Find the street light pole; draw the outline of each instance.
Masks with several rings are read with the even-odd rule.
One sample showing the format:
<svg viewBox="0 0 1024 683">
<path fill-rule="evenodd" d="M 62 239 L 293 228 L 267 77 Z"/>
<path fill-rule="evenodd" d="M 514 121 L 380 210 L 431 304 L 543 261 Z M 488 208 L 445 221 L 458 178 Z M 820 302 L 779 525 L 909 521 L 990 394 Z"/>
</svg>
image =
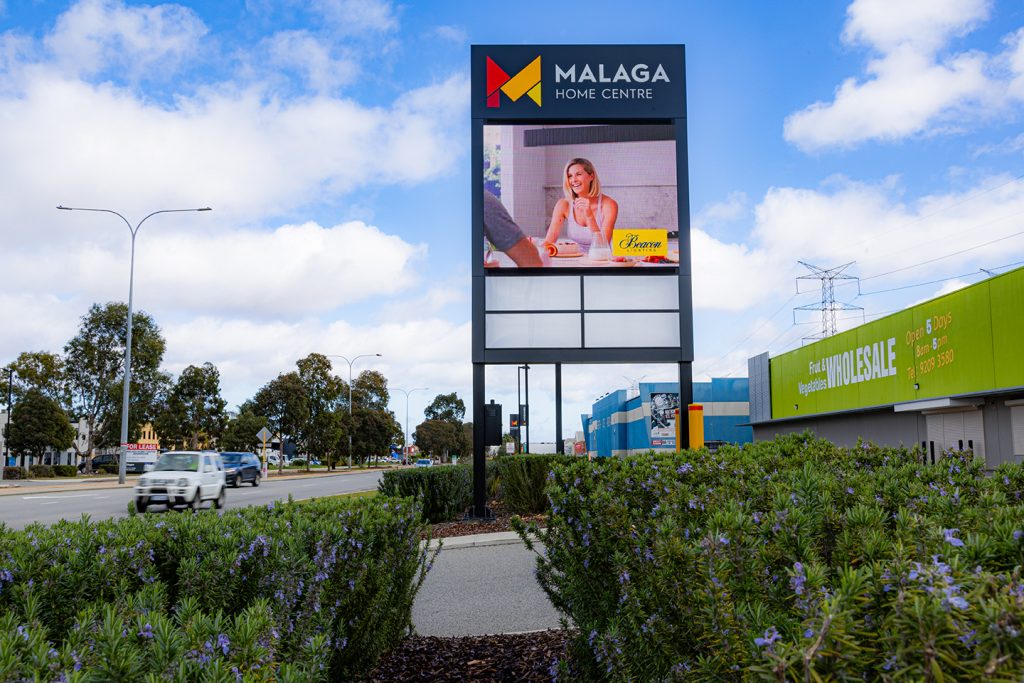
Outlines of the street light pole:
<svg viewBox="0 0 1024 683">
<path fill-rule="evenodd" d="M 0 480 L 3 480 L 4 474 L 4 468 L 6 468 L 8 461 L 9 449 L 10 427 L 12 408 L 12 399 L 13 379 L 14 371 L 13 367 L 8 367 L 9 376 L 7 400 L 7 404 L 6 429 L 4 435 L 4 451 L 3 462 L 0 466 Z"/>
<path fill-rule="evenodd" d="M 209 207 L 181 209 L 158 210 L 147 215 L 133 228 L 131 224 L 121 213 L 108 209 L 59 206 L 55 207 L 60 210 L 74 210 L 109 213 L 117 216 L 125 222 L 131 234 L 131 250 L 126 342 L 121 422 L 119 457 L 119 484 L 124 484 L 126 480 L 126 462 L 128 431 L 128 409 L 131 374 L 131 355 L 133 316 L 133 286 L 135 241 L 138 231 L 143 223 L 152 216 L 163 213 L 182 212 L 200 212 L 213 210 Z"/>
<path fill-rule="evenodd" d="M 395 388 L 394 391 L 399 391 L 404 393 L 406 398 L 405 427 L 403 450 L 408 450 L 409 444 L 409 395 L 415 391 L 424 390 L 429 390 L 428 386 L 423 388 L 415 388 L 407 391 L 400 388 Z"/>
<path fill-rule="evenodd" d="M 352 465 L 352 459 L 353 439 L 352 435 L 353 419 L 352 392 L 352 367 L 355 361 L 362 357 L 381 357 L 381 353 L 373 354 L 360 354 L 349 360 L 346 356 L 338 354 L 324 354 L 324 356 L 329 358 L 334 357 L 340 358 L 348 362 L 349 374 L 348 390 L 349 398 L 348 404 L 350 416 L 350 423 L 348 431 L 348 467 L 351 471 Z"/>
</svg>

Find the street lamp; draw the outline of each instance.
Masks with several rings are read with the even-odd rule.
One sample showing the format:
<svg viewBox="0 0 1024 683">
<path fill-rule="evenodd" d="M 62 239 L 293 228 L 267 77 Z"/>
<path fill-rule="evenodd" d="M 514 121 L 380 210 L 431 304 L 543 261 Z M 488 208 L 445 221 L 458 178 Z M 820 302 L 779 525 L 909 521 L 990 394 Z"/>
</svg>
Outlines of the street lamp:
<svg viewBox="0 0 1024 683">
<path fill-rule="evenodd" d="M 349 379 L 348 383 L 349 393 L 349 399 L 348 404 L 350 416 L 350 422 L 348 438 L 349 445 L 348 452 L 348 466 L 351 471 L 352 464 L 352 441 L 353 443 L 352 433 L 352 367 L 355 361 L 362 357 L 381 357 L 381 353 L 373 354 L 360 354 L 349 360 L 346 356 L 338 354 L 324 354 L 325 357 L 332 358 L 340 358 L 344 360 L 348 363 L 349 371 Z"/>
<path fill-rule="evenodd" d="M 403 449 L 408 451 L 409 439 L 409 395 L 416 391 L 423 390 L 425 391 L 430 389 L 425 387 L 423 388 L 415 388 L 407 391 L 400 388 L 396 388 L 393 390 L 403 392 L 406 398 L 405 429 Z"/>
<path fill-rule="evenodd" d="M 9 452 L 10 427 L 12 407 L 12 395 L 14 370 L 13 365 L 7 368 L 9 375 L 7 398 L 7 402 L 6 429 L 4 435 L 4 449 L 3 462 L 0 466 L 0 480 L 3 480 L 4 474 L 4 469 L 7 465 Z"/>
<path fill-rule="evenodd" d="M 55 208 L 62 210 L 74 210 L 109 213 L 117 216 L 125 222 L 131 234 L 131 252 L 126 342 L 120 440 L 119 459 L 119 484 L 124 484 L 126 480 L 126 463 L 128 432 L 128 409 L 131 369 L 132 315 L 135 238 L 140 227 L 149 218 L 160 213 L 183 212 L 196 212 L 211 211 L 211 207 L 180 209 L 158 210 L 147 215 L 133 228 L 130 222 L 121 214 L 110 209 L 94 208 L 70 207 L 59 205 Z"/>
</svg>

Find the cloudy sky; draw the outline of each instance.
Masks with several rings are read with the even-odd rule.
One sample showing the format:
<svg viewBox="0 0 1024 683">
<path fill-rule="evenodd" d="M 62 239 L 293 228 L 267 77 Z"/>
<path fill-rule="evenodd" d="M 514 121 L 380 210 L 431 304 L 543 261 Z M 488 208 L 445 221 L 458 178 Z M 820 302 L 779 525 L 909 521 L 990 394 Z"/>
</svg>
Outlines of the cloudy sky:
<svg viewBox="0 0 1024 683">
<path fill-rule="evenodd" d="M 175 375 L 188 365 L 212 361 L 221 371 L 224 394 L 232 408 L 310 352 L 383 355 L 356 361 L 355 370 L 380 369 L 396 388 L 430 387 L 408 400 L 413 426 L 434 394 L 455 391 L 470 403 L 470 273 L 469 44 L 684 43 L 686 48 L 697 378 L 746 375 L 746 357 L 792 349 L 820 329 L 820 315 L 792 311 L 821 297 L 813 282 L 796 285 L 804 261 L 827 268 L 855 261 L 846 272 L 861 278 L 860 286 L 837 287 L 837 299 L 863 308 L 866 321 L 1024 263 L 1024 5 L 1015 0 L 856 0 L 852 3 L 647 1 L 570 3 L 349 0 L 260 0 L 174 4 L 89 0 L 74 2 L 0 1 L 0 365 L 31 349 L 60 352 L 91 303 L 127 299 L 129 229 L 114 215 L 56 211 L 58 204 L 116 209 L 134 223 L 156 209 L 211 206 L 214 212 L 156 215 L 138 233 L 134 305 L 155 317 L 168 342 L 164 366 Z M 567 366 L 563 371 L 566 434 L 596 397 L 639 380 L 675 379 L 673 366 Z M 534 442 L 554 438 L 553 370 L 539 366 L 530 372 Z M 490 367 L 487 394 L 510 409 L 515 404 L 516 368 Z M 397 391 L 391 406 L 404 422 L 406 398 Z M 861 314 L 843 313 L 842 326 L 860 323 Z"/>
</svg>

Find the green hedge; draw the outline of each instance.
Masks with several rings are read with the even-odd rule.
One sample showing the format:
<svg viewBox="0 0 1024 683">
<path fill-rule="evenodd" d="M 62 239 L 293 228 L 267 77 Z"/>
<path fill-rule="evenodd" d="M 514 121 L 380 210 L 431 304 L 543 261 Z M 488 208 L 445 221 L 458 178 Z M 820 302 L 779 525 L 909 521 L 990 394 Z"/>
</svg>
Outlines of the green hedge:
<svg viewBox="0 0 1024 683">
<path fill-rule="evenodd" d="M 496 460 L 498 483 L 498 498 L 512 512 L 523 514 L 536 514 L 545 512 L 548 508 L 548 499 L 544 489 L 553 468 L 557 465 L 566 465 L 577 459 L 572 456 L 549 454 L 542 455 L 513 455 L 501 456 Z"/>
<path fill-rule="evenodd" d="M 949 453 L 936 465 L 920 464 L 912 451 L 867 445 L 845 450 L 806 435 L 794 435 L 740 449 L 727 446 L 710 455 L 707 451 L 581 461 L 557 468 L 547 490 L 552 502 L 547 531 L 519 528 L 526 541 L 542 540 L 545 554 L 538 556 L 538 579 L 552 601 L 579 629 L 572 646 L 575 676 L 585 680 L 935 680 L 1021 680 L 1024 676 L 1024 466 L 1002 464 L 990 478 L 969 454 Z"/>
<path fill-rule="evenodd" d="M 43 464 L 34 464 L 29 467 L 30 476 L 34 478 L 52 478 L 56 476 L 52 466 Z"/>
<path fill-rule="evenodd" d="M 57 477 L 76 477 L 78 472 L 76 467 L 73 465 L 56 465 L 54 468 L 54 472 Z"/>
<path fill-rule="evenodd" d="M 119 474 L 119 465 L 115 464 L 104 464 L 98 467 L 100 471 L 106 474 Z"/>
<path fill-rule="evenodd" d="M 431 523 L 449 521 L 465 511 L 472 504 L 472 470 L 470 466 L 459 465 L 455 466 L 419 467 L 384 472 L 378 485 L 379 492 L 385 496 L 402 497 L 414 497 L 420 502 L 424 519 Z"/>
<path fill-rule="evenodd" d="M 224 634 L 250 606 L 270 615 L 274 642 L 264 642 L 277 666 L 289 663 L 304 667 L 311 643 L 318 643 L 325 652 L 322 680 L 348 680 L 362 675 L 409 630 L 413 598 L 425 574 L 429 558 L 419 542 L 423 528 L 418 507 L 409 499 L 364 498 L 347 500 L 329 499 L 226 511 L 222 516 L 210 510 L 194 514 L 135 515 L 121 520 L 61 522 L 50 527 L 34 525 L 17 532 L 0 527 L 0 614 L 9 613 L 17 624 L 29 626 L 63 658 L 74 648 L 83 612 L 102 616 L 100 629 L 107 632 L 112 616 L 102 612 L 102 605 L 125 603 L 120 618 L 132 620 L 134 612 L 129 600 L 148 601 L 156 612 L 181 625 L 194 610 L 202 610 Z M 143 671 L 148 664 L 122 652 L 126 664 Z M 159 670 L 156 677 L 177 679 L 177 670 Z M 114 680 L 98 670 L 91 673 L 98 680 Z M 103 661 L 111 653 L 100 653 L 95 661 Z M 42 645 L 34 654 L 48 652 Z M 141 676 L 118 680 L 141 680 Z"/>
<path fill-rule="evenodd" d="M 27 473 L 23 468 L 16 466 L 5 466 L 3 469 L 3 480 L 18 480 L 27 478 Z"/>
</svg>

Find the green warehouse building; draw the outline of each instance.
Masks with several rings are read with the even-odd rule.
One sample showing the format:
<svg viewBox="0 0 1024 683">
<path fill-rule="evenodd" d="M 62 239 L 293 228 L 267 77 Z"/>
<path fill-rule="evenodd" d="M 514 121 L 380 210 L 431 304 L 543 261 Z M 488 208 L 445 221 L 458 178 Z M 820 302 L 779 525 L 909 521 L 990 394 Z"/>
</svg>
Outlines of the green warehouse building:
<svg viewBox="0 0 1024 683">
<path fill-rule="evenodd" d="M 881 445 L 921 446 L 929 460 L 939 459 L 947 449 L 970 449 L 985 459 L 987 468 L 1024 458 L 1024 268 L 1017 269 L 773 358 L 766 353 L 748 360 L 750 387 L 750 414 L 755 440 L 769 439 L 779 434 L 809 430 L 840 445 L 853 446 L 859 437 Z"/>
</svg>

